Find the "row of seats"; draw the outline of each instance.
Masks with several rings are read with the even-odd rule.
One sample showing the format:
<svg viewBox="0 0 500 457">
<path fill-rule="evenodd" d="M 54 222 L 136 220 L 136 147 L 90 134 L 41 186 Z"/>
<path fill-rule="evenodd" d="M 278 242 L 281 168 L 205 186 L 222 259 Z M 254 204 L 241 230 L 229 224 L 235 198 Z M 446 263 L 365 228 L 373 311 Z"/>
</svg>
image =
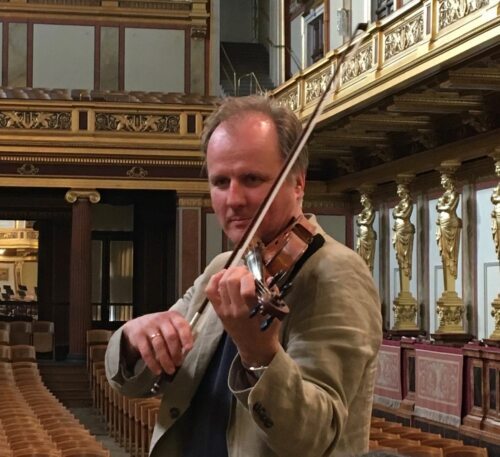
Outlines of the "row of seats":
<svg viewBox="0 0 500 457">
<path fill-rule="evenodd" d="M 442 438 L 440 434 L 427 432 L 422 432 L 419 428 L 407 426 L 380 418 L 372 417 L 370 435 L 370 451 L 381 451 L 385 450 L 398 453 L 410 457 L 488 457 L 488 452 L 486 448 L 464 445 L 463 440 L 458 440 L 446 438 Z"/>
<path fill-rule="evenodd" d="M 2 346 L 3 355 L 0 359 L 0 383 L 3 387 L 0 391 L 0 457 L 111 457 L 109 453 L 50 392 L 43 384 L 36 361 L 36 354 L 33 346 Z M 5 359 L 10 353 L 10 359 Z"/>
<path fill-rule="evenodd" d="M 151 437 L 158 413 L 161 399 L 159 397 L 147 398 L 131 398 L 122 395 L 111 387 L 105 375 L 104 360 L 107 344 L 112 333 L 105 330 L 89 330 L 87 336 L 88 370 L 94 405 L 100 412 L 106 422 L 109 434 L 134 457 L 147 457 Z"/>
<path fill-rule="evenodd" d="M 25 321 L 0 321 L 0 345 L 17 345 L 22 344 L 33 345 L 37 353 L 50 353 L 54 354 L 55 345 L 54 336 L 54 323 L 50 321 L 39 321 L 35 320 L 31 322 Z"/>
</svg>

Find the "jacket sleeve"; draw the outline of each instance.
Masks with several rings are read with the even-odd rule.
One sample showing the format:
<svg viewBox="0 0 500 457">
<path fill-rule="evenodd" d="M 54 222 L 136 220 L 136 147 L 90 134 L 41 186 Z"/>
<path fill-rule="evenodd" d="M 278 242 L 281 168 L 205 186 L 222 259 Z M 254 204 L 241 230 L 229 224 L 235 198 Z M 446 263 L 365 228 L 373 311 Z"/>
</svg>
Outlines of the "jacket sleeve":
<svg viewBox="0 0 500 457">
<path fill-rule="evenodd" d="M 297 276 L 287 300 L 292 311 L 283 324 L 282 347 L 254 386 L 249 385 L 239 358 L 235 359 L 231 368 L 229 380 L 230 387 L 240 404 L 247 409 L 267 446 L 278 455 L 295 456 L 312 455 L 320 457 L 330 455 L 343 431 L 351 403 L 361 389 L 371 388 L 373 381 L 373 365 L 381 340 L 381 318 L 378 294 L 368 269 L 354 252 L 339 245 L 334 257 L 331 251 L 311 257 Z"/>
</svg>

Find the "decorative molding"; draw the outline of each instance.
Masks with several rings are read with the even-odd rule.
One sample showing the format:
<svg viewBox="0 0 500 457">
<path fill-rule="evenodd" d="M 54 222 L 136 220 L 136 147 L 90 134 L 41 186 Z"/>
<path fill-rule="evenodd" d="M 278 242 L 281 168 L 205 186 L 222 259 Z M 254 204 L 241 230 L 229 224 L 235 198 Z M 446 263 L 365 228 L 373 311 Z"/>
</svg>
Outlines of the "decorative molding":
<svg viewBox="0 0 500 457">
<path fill-rule="evenodd" d="M 91 189 L 71 189 L 66 192 L 65 196 L 65 200 L 69 203 L 75 203 L 79 199 L 88 199 L 92 203 L 98 203 L 100 200 L 100 195 L 98 191 Z"/>
<path fill-rule="evenodd" d="M 133 166 L 133 167 L 129 169 L 126 173 L 127 176 L 134 178 L 144 178 L 148 175 L 148 171 L 143 168 L 139 166 Z"/>
<path fill-rule="evenodd" d="M 384 53 L 385 61 L 399 54 L 423 40 L 424 34 L 424 27 L 423 12 L 420 12 L 419 14 L 406 21 L 402 24 L 384 35 Z"/>
<path fill-rule="evenodd" d="M 196 26 L 191 27 L 191 38 L 195 39 L 196 40 L 202 40 L 206 38 L 207 34 L 207 28 L 205 25 L 203 26 L 198 25 Z"/>
<path fill-rule="evenodd" d="M 330 66 L 316 73 L 311 77 L 305 81 L 305 103 L 307 104 L 315 100 L 321 96 L 324 92 L 326 90 L 326 86 L 334 70 L 332 64 Z"/>
<path fill-rule="evenodd" d="M 203 159 L 197 160 L 165 159 L 136 159 L 118 158 L 102 157 L 98 158 L 94 157 L 82 157 L 46 156 L 28 156 L 6 155 L 0 155 L 0 162 L 23 162 L 63 164 L 89 164 L 112 165 L 127 165 L 138 166 L 142 165 L 198 168 L 203 165 Z"/>
<path fill-rule="evenodd" d="M 356 78 L 371 69 L 373 65 L 373 44 L 371 40 L 370 42 L 362 46 L 357 52 L 357 53 L 342 64 L 342 84 L 345 84 Z"/>
<path fill-rule="evenodd" d="M 21 175 L 37 175 L 39 172 L 39 168 L 37 167 L 32 163 L 24 163 L 21 167 L 17 168 L 17 172 Z"/>
<path fill-rule="evenodd" d="M 281 105 L 287 106 L 293 111 L 298 110 L 299 106 L 299 88 L 297 84 L 296 86 L 282 95 L 277 98 L 277 102 Z"/>
<path fill-rule="evenodd" d="M 180 115 L 176 114 L 165 115 L 147 114 L 105 113 L 107 112 L 100 112 L 95 114 L 95 131 L 110 131 L 152 133 L 160 133 L 179 134 L 180 130 Z"/>
<path fill-rule="evenodd" d="M 212 207 L 210 198 L 200 197 L 178 197 L 177 204 L 177 208 L 210 208 Z"/>
<path fill-rule="evenodd" d="M 438 17 L 439 29 L 443 29 L 452 24 L 483 7 L 488 5 L 489 1 L 487 0 L 440 0 L 438 4 Z"/>
<path fill-rule="evenodd" d="M 71 112 L 56 112 L 34 111 L 0 111 L 0 128 L 15 129 L 24 129 L 29 130 L 33 129 L 48 130 L 71 130 Z"/>
</svg>

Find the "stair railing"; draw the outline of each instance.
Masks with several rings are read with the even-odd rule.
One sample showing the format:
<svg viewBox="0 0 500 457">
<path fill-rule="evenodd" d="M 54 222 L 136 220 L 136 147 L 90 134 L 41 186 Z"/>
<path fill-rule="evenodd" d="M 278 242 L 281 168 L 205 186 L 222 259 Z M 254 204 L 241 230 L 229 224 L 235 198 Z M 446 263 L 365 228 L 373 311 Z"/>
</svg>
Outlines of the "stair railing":
<svg viewBox="0 0 500 457">
<path fill-rule="evenodd" d="M 241 94 L 240 93 L 241 81 L 247 78 L 249 78 L 250 88 L 249 94 L 254 94 L 256 93 L 261 95 L 265 93 L 260 84 L 257 77 L 254 72 L 251 72 L 246 74 L 239 77 L 237 81 L 237 95 Z M 254 93 L 253 89 L 253 85 L 255 84 L 255 88 L 256 90 Z"/>
<path fill-rule="evenodd" d="M 221 62 L 221 68 L 225 76 L 228 81 L 232 82 L 232 86 L 233 94 L 236 95 L 237 93 L 237 79 L 236 71 L 223 44 L 220 45 L 224 59 Z"/>
</svg>

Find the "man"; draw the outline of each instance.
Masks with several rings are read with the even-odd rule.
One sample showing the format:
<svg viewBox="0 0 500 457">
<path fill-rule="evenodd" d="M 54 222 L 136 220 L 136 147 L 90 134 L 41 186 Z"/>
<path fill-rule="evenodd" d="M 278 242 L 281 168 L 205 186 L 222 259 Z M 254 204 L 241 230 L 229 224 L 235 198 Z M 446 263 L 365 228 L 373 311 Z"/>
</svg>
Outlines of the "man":
<svg viewBox="0 0 500 457">
<path fill-rule="evenodd" d="M 368 269 L 359 256 L 325 234 L 311 215 L 309 221 L 325 243 L 310 254 L 296 274 L 286 300 L 291 312 L 282 322 L 275 320 L 266 331 L 259 330 L 261 315 L 249 319 L 249 312 L 255 301 L 255 280 L 244 265 L 223 269 L 228 254 L 223 254 L 214 259 L 185 295 L 168 311 L 142 316 L 126 323 L 111 339 L 106 359 L 107 376 L 113 386 L 128 395 L 146 395 L 162 370 L 171 375 L 178 370 L 173 381 L 162 385 L 162 404 L 151 444 L 150 456 L 195 457 L 340 456 L 367 451 L 377 350 L 381 341 L 381 320 L 378 296 Z M 275 179 L 300 132 L 301 126 L 293 113 L 260 96 L 228 100 L 208 119 L 202 140 L 204 148 L 213 209 L 225 233 L 232 242 L 237 243 Z M 305 150 L 279 192 L 258 231 L 261 240 L 268 244 L 295 218 L 301 217 L 307 159 Z M 196 339 L 188 323 L 206 295 L 211 302 L 195 329 Z"/>
</svg>

